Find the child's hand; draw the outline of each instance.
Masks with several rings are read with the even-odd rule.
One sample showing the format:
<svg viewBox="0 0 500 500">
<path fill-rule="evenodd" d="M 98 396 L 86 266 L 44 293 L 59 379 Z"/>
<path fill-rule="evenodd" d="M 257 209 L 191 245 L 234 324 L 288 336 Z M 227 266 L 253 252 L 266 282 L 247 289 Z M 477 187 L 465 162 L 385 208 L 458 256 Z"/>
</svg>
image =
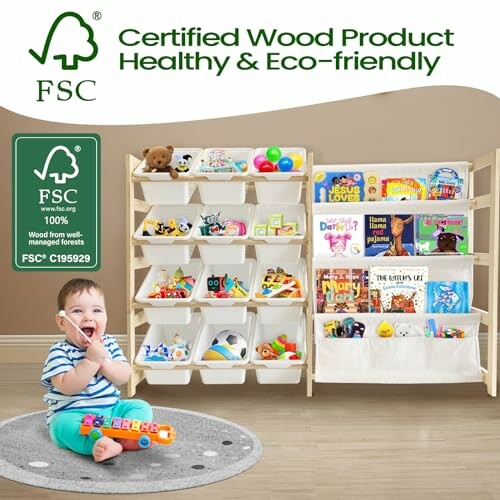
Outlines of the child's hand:
<svg viewBox="0 0 500 500">
<path fill-rule="evenodd" d="M 101 365 L 107 357 L 108 353 L 106 349 L 103 344 L 104 343 L 98 342 L 92 342 L 88 347 L 86 351 L 86 358 L 90 361 L 94 362 Z"/>
</svg>

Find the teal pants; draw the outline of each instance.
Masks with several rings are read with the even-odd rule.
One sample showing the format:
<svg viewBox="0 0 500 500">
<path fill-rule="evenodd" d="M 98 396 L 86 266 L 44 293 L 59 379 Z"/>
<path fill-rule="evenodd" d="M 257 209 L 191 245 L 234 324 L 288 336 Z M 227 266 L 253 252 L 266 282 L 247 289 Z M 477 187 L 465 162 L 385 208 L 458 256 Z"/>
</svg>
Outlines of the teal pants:
<svg viewBox="0 0 500 500">
<path fill-rule="evenodd" d="M 119 400 L 113 407 L 105 408 L 92 408 L 63 411 L 55 415 L 49 426 L 50 437 L 55 444 L 61 448 L 68 449 L 83 455 L 91 455 L 95 441 L 85 435 L 81 435 L 79 431 L 83 416 L 89 413 L 94 414 L 113 417 L 117 417 L 147 421 L 151 421 L 153 416 L 151 407 L 146 401 L 135 400 Z"/>
</svg>

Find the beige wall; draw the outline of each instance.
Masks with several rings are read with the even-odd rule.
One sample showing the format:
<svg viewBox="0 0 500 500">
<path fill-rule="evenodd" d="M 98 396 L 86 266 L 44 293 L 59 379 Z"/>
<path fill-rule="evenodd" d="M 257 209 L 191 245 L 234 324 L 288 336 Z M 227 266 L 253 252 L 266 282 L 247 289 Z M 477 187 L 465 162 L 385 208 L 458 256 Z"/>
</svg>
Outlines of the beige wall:
<svg viewBox="0 0 500 500">
<path fill-rule="evenodd" d="M 413 162 L 470 160 L 485 152 L 500 147 L 500 109 L 498 99 L 492 95 L 472 89 L 456 87 L 430 87 L 384 94 L 294 109 L 240 117 L 162 125 L 134 126 L 72 126 L 34 120 L 0 109 L 0 151 L 3 180 L 0 184 L 0 230 L 2 244 L 0 250 L 1 302 L 0 334 L 54 333 L 55 296 L 61 284 L 76 274 L 56 272 L 14 272 L 11 267 L 11 138 L 14 133 L 98 132 L 102 139 L 102 266 L 100 271 L 86 275 L 100 282 L 106 291 L 109 317 L 109 333 L 123 333 L 126 327 L 125 306 L 125 201 L 124 154 L 131 153 L 139 156 L 142 149 L 150 145 L 171 143 L 178 147 L 294 145 L 303 146 L 314 152 L 316 163 L 334 163 Z M 485 274 L 478 274 L 475 284 L 476 305 L 486 308 L 487 296 L 484 284 Z M 480 217 L 476 229 L 476 239 L 484 241 L 487 219 Z M 168 94 L 163 105 L 168 118 Z M 488 187 L 487 179 L 482 179 L 482 189 Z"/>
</svg>

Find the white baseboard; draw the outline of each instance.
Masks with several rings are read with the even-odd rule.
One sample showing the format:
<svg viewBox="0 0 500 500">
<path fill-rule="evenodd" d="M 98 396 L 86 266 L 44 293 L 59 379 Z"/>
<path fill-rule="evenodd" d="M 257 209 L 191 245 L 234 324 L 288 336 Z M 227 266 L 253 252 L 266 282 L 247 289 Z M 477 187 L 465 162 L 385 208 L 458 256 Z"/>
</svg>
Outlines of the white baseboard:
<svg viewBox="0 0 500 500">
<path fill-rule="evenodd" d="M 49 347 L 54 343 L 62 339 L 63 335 L 43 335 L 0 335 L 0 363 L 4 364 L 23 363 L 31 364 L 32 363 L 39 364 L 44 363 Z M 114 335 L 124 352 L 127 347 L 127 337 L 123 334 Z M 143 336 L 137 336 L 138 345 L 142 344 Z"/>
</svg>

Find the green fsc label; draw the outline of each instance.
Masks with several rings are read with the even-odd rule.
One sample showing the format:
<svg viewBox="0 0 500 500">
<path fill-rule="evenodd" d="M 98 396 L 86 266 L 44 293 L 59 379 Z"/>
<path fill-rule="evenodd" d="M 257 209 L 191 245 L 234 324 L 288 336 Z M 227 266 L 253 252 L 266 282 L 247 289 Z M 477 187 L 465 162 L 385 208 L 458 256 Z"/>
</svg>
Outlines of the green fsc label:
<svg viewBox="0 0 500 500">
<path fill-rule="evenodd" d="M 12 137 L 13 222 L 12 265 L 16 271 L 65 271 L 70 270 L 97 271 L 100 265 L 100 138 L 97 134 L 17 134 Z"/>
</svg>

